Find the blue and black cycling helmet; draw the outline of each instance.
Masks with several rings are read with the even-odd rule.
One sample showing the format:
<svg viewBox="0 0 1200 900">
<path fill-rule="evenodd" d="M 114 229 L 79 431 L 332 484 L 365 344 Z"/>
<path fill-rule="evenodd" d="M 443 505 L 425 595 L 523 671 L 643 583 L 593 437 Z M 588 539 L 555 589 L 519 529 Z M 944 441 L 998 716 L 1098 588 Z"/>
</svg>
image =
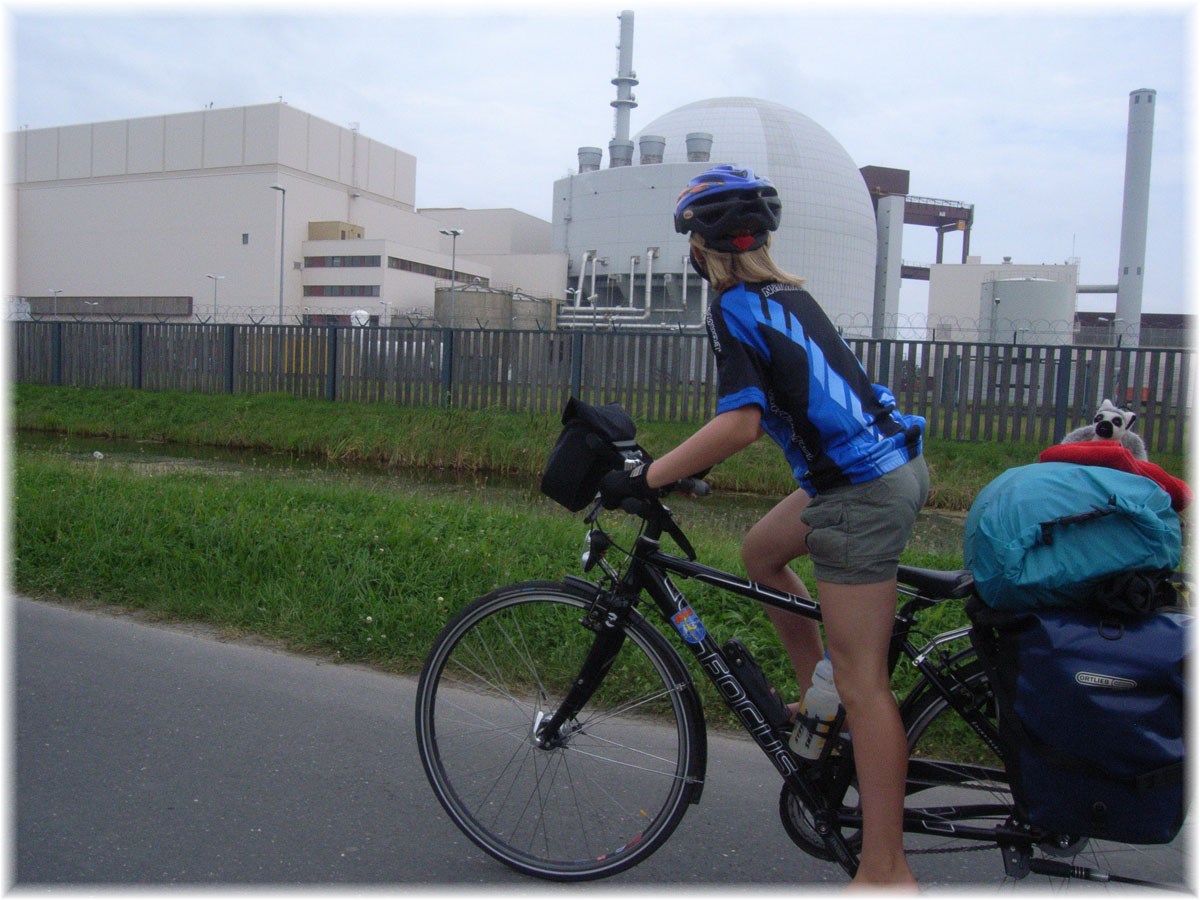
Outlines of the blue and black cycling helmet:
<svg viewBox="0 0 1200 900">
<path fill-rule="evenodd" d="M 779 228 L 782 206 L 776 189 L 769 180 L 755 176 L 749 169 L 722 164 L 692 178 L 677 200 L 675 211 L 675 226 L 678 233 L 695 232 L 704 238 L 706 246 L 719 252 L 744 252 L 756 249 L 766 243 L 769 233 Z"/>
</svg>

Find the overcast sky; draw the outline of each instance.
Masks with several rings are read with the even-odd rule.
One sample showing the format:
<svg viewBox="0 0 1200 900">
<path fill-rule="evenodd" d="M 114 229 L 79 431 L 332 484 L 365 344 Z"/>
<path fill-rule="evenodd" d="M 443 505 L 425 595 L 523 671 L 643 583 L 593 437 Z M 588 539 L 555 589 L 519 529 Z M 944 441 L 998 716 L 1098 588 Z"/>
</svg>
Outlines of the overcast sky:
<svg viewBox="0 0 1200 900">
<path fill-rule="evenodd" d="M 579 145 L 607 146 L 612 136 L 619 15 L 623 8 L 636 12 L 633 57 L 638 80 L 631 132 L 683 104 L 718 96 L 750 96 L 778 102 L 806 114 L 832 133 L 858 164 L 910 169 L 912 194 L 975 204 L 971 252 L 989 262 L 1055 263 L 1079 256 L 1081 283 L 1116 282 L 1129 92 L 1145 87 L 1157 90 L 1144 311 L 1191 312 L 1185 251 L 1187 109 L 1193 30 L 1189 4 L 1023 4 L 979 7 L 964 0 L 955 4 L 820 7 L 797 3 L 564 3 L 559 11 L 528 3 L 473 5 L 447 0 L 439 3 L 341 6 L 261 4 L 248 14 L 218 3 L 196 8 L 165 4 L 9 4 L 10 126 L 34 128 L 283 101 L 416 156 L 418 206 L 512 207 L 549 220 L 553 182 L 575 168 Z M 936 250 L 933 229 L 906 227 L 904 259 L 931 262 Z M 1112 310 L 1114 295 L 1081 297 L 1081 309 Z M 952 235 L 946 241 L 947 261 L 957 261 L 962 244 Z"/>
</svg>

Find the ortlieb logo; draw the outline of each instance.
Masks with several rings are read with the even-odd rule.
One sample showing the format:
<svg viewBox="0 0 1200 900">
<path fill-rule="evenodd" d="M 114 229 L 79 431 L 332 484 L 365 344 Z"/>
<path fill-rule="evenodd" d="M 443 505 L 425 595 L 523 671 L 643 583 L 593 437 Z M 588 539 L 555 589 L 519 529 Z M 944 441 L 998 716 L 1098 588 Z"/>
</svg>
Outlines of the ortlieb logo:
<svg viewBox="0 0 1200 900">
<path fill-rule="evenodd" d="M 1118 690 L 1129 690 L 1137 687 L 1137 682 L 1130 679 L 1115 676 L 1086 672 L 1078 672 L 1075 677 L 1075 681 L 1081 685 L 1093 687 L 1100 687 Z"/>
</svg>

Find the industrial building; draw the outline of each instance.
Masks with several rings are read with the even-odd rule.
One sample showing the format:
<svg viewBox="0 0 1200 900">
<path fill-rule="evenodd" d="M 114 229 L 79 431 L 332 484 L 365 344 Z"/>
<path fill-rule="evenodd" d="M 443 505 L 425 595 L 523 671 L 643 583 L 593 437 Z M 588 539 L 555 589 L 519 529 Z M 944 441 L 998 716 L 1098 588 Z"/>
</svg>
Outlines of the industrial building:
<svg viewBox="0 0 1200 900">
<path fill-rule="evenodd" d="M 32 315 L 141 318 L 164 321 L 348 322 L 356 310 L 374 323 L 404 314 L 433 317 L 438 285 L 513 286 L 543 298 L 561 292 L 566 262 L 549 251 L 550 223 L 514 210 L 415 209 L 415 157 L 282 103 L 21 131 L 11 134 L 15 167 L 16 292 Z"/>
<path fill-rule="evenodd" d="M 417 206 L 414 156 L 281 103 L 13 132 L 16 306 L 24 316 L 189 321 L 423 324 L 500 328 L 701 328 L 710 297 L 687 261 L 687 238 L 674 232 L 671 214 L 680 187 L 711 164 L 745 164 L 777 185 L 785 208 L 771 251 L 783 269 L 801 276 L 837 325 L 852 336 L 1071 342 L 1078 292 L 1117 294 L 1111 331 L 1136 344 L 1139 332 L 1154 91 L 1131 92 L 1119 278 L 1113 285 L 1079 285 L 1077 262 L 1048 266 L 984 262 L 969 253 L 975 207 L 968 202 L 912 196 L 906 170 L 857 163 L 828 131 L 797 110 L 757 97 L 700 99 L 667 113 L 631 134 L 637 77 L 632 65 L 633 12 L 621 12 L 614 125 L 606 167 L 602 147 L 578 147 L 578 171 L 552 183 L 552 222 L 510 209 L 424 209 Z M 926 321 L 900 335 L 899 292 L 904 278 L 930 282 Z M 910 225 L 937 229 L 937 261 L 917 265 L 902 259 L 904 229 Z M 960 251 L 956 262 L 943 259 L 947 235 Z"/>
<path fill-rule="evenodd" d="M 851 157 L 828 132 L 811 119 L 784 106 L 759 99 L 735 97 L 706 100 L 684 106 L 651 122 L 638 137 L 640 156 L 638 165 L 615 163 L 605 170 L 592 166 L 593 148 L 580 149 L 580 173 L 556 182 L 553 207 L 554 249 L 568 254 L 572 299 L 559 318 L 561 322 L 590 321 L 596 310 L 618 325 L 669 323 L 698 326 L 703 319 L 707 285 L 689 269 L 687 236 L 675 233 L 672 218 L 676 196 L 688 180 L 716 163 L 732 161 L 767 175 L 779 191 L 785 209 L 779 229 L 772 237 L 772 253 L 783 269 L 802 276 L 833 318 L 871 312 L 876 249 L 876 224 L 866 186 Z"/>
</svg>

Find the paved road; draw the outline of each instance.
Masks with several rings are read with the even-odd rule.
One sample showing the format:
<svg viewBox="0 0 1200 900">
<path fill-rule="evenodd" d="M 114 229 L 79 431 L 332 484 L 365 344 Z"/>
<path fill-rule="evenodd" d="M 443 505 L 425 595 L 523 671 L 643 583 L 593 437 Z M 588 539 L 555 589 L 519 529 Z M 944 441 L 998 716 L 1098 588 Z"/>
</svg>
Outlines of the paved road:
<svg viewBox="0 0 1200 900">
<path fill-rule="evenodd" d="M 449 823 L 427 786 L 411 737 L 415 680 L 218 638 L 208 631 L 143 624 L 133 619 L 21 599 L 16 605 L 16 878 L 19 884 L 494 884 L 528 889 L 542 885 L 506 869 L 480 852 Z M 690 811 L 671 840 L 646 863 L 601 885 L 610 889 L 639 884 L 845 883 L 838 867 L 809 858 L 790 843 L 777 819 L 778 780 L 769 765 L 747 741 L 710 738 L 709 778 L 702 803 Z M 926 883 L 959 884 L 998 876 L 999 855 L 989 852 L 918 858 L 919 874 Z"/>
</svg>

